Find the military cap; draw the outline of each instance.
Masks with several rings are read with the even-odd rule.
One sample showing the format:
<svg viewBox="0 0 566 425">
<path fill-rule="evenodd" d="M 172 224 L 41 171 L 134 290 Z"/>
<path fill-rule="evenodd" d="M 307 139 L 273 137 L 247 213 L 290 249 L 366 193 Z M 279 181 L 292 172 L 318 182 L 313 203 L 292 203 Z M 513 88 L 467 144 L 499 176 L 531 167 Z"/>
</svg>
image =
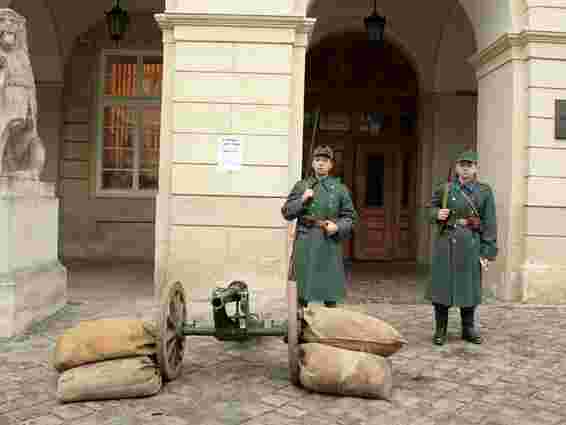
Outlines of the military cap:
<svg viewBox="0 0 566 425">
<path fill-rule="evenodd" d="M 478 155 L 476 152 L 469 150 L 470 151 L 465 151 L 463 152 L 457 157 L 456 162 L 465 161 L 474 162 L 478 162 Z"/>
<path fill-rule="evenodd" d="M 332 160 L 334 159 L 334 155 L 333 151 L 331 147 L 327 145 L 320 145 L 314 149 L 313 155 L 313 159 L 319 156 L 324 156 Z"/>
</svg>

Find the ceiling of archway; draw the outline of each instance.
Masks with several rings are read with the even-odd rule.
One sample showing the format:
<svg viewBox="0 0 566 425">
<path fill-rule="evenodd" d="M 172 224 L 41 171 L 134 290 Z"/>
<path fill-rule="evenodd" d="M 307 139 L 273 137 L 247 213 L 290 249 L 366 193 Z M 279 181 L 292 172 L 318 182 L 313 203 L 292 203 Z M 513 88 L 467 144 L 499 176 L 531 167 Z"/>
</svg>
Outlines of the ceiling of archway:
<svg viewBox="0 0 566 425">
<path fill-rule="evenodd" d="M 402 105 L 405 110 L 414 110 L 416 106 L 416 98 L 418 94 L 418 82 L 416 73 L 409 61 L 396 46 L 388 42 L 379 47 L 370 44 L 365 33 L 356 32 L 331 36 L 327 37 L 308 52 L 306 60 L 306 71 L 305 88 L 307 104 L 324 104 L 326 108 L 336 108 L 332 104 L 338 103 L 341 107 L 350 110 L 373 108 L 379 105 L 388 104 Z"/>
<path fill-rule="evenodd" d="M 441 47 L 447 43 L 446 38 L 452 36 L 446 30 L 454 20 L 458 21 L 459 41 L 458 54 L 454 61 L 465 62 L 475 51 L 476 47 L 473 28 L 467 14 L 458 0 L 415 1 L 411 0 L 378 0 L 377 5 L 378 12 L 387 18 L 386 37 L 396 42 L 415 65 L 421 87 L 426 91 L 433 91 L 436 84 L 435 78 Z M 313 0 L 307 15 L 318 19 L 311 40 L 312 48 L 329 35 L 351 32 L 365 32 L 363 18 L 373 12 L 373 0 Z M 451 52 L 457 50 L 450 47 Z"/>
<path fill-rule="evenodd" d="M 113 0 L 66 1 L 57 1 L 49 0 L 48 3 L 58 26 L 59 35 L 61 42 L 62 55 L 66 59 L 71 52 L 77 37 L 105 19 L 105 12 L 111 9 L 113 5 Z M 162 13 L 165 7 L 165 0 L 130 0 L 121 2 L 122 7 L 132 14 L 139 13 Z"/>
<path fill-rule="evenodd" d="M 439 63 L 459 62 L 457 69 L 459 73 L 467 66 L 466 59 L 475 52 L 474 33 L 467 14 L 461 6 L 459 0 L 442 0 L 426 1 L 404 0 L 378 0 L 378 11 L 387 17 L 387 37 L 400 47 L 417 71 L 420 89 L 433 92 L 438 85 L 437 80 Z M 34 52 L 40 51 L 48 57 L 56 55 L 62 58 L 61 62 L 66 63 L 77 37 L 104 19 L 104 12 L 112 8 L 112 0 L 80 1 L 67 2 L 51 0 L 45 0 L 40 3 L 49 7 L 43 16 L 52 18 L 52 22 L 29 22 L 36 28 L 45 28 L 51 25 L 54 31 L 49 37 L 53 38 L 52 49 L 34 49 Z M 370 0 L 312 0 L 312 6 L 309 10 L 309 16 L 316 17 L 317 21 L 311 42 L 312 47 L 329 35 L 353 32 L 365 32 L 363 18 L 372 12 L 374 2 Z M 129 0 L 123 4 L 131 13 L 154 13 L 163 11 L 166 0 Z M 14 0 L 18 4 L 37 7 L 37 0 Z M 464 89 L 473 89 L 468 82 L 470 78 L 466 77 L 464 83 L 456 82 L 450 84 L 451 88 L 460 85 L 468 85 Z M 44 31 L 33 35 L 36 40 L 41 39 L 42 43 L 48 38 Z M 453 42 L 448 48 L 444 46 L 457 37 L 457 44 Z M 441 60 L 441 51 L 450 52 Z M 48 52 L 56 49 L 57 53 Z M 450 75 L 449 71 L 442 75 Z"/>
</svg>

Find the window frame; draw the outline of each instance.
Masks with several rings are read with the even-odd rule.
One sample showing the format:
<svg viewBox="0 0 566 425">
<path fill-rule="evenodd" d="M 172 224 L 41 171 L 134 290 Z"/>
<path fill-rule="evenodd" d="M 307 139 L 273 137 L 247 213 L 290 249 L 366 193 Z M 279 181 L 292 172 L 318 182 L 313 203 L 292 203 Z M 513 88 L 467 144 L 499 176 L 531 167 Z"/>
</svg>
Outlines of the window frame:
<svg viewBox="0 0 566 425">
<path fill-rule="evenodd" d="M 155 198 L 159 188 L 143 190 L 139 189 L 141 144 L 143 140 L 143 123 L 141 111 L 143 107 L 152 106 L 162 110 L 162 96 L 138 96 L 134 97 L 120 96 L 110 96 L 105 94 L 106 74 L 107 59 L 112 56 L 133 56 L 137 58 L 136 77 L 137 77 L 136 86 L 137 93 L 143 93 L 143 57 L 160 57 L 163 61 L 163 52 L 159 50 L 106 49 L 101 49 L 99 57 L 99 70 L 96 74 L 96 86 L 97 94 L 96 98 L 95 143 L 95 179 L 94 196 L 101 198 L 107 197 L 114 198 Z M 133 183 L 134 189 L 102 189 L 102 182 L 104 139 L 104 108 L 113 105 L 121 105 L 136 109 L 137 118 L 134 142 L 134 166 Z"/>
</svg>

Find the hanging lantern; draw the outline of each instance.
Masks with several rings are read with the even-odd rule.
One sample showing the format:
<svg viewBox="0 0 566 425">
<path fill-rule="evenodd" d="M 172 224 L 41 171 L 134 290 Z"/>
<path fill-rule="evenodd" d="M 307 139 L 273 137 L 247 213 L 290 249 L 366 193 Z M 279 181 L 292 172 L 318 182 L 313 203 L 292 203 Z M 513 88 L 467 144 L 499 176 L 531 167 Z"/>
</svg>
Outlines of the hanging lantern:
<svg viewBox="0 0 566 425">
<path fill-rule="evenodd" d="M 364 21 L 368 35 L 369 40 L 377 44 L 381 44 L 384 39 L 384 33 L 386 22 L 386 18 L 381 16 L 377 14 L 376 5 L 376 0 L 374 0 L 374 10 L 372 15 L 365 17 Z"/>
<path fill-rule="evenodd" d="M 379 135 L 384 126 L 385 122 L 385 114 L 378 112 L 368 112 L 367 115 L 368 129 L 371 135 L 375 136 Z"/>
<path fill-rule="evenodd" d="M 113 8 L 109 11 L 105 12 L 106 16 L 108 31 L 111 39 L 117 44 L 122 40 L 124 35 L 128 28 L 129 22 L 129 16 L 127 12 L 120 7 L 120 0 L 115 0 Z"/>
</svg>

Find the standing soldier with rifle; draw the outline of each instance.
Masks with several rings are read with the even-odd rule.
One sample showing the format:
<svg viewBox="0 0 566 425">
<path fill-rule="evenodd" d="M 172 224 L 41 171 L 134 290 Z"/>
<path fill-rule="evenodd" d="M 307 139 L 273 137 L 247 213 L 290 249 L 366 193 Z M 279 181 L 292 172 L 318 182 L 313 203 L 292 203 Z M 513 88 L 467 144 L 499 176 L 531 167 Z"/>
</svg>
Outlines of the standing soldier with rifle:
<svg viewBox="0 0 566 425">
<path fill-rule="evenodd" d="M 434 192 L 430 207 L 431 222 L 439 225 L 439 235 L 435 243 L 432 264 L 432 280 L 429 294 L 435 309 L 436 330 L 432 341 L 437 345 L 443 345 L 446 341 L 449 307 L 460 306 L 463 339 L 476 344 L 481 344 L 482 340 L 474 322 L 476 308 L 482 301 L 481 287 L 482 269 L 487 270 L 488 261 L 494 261 L 497 254 L 497 238 L 496 211 L 493 191 L 487 183 L 477 181 L 477 152 L 465 151 L 456 160 L 456 176 L 438 187 Z"/>
<path fill-rule="evenodd" d="M 337 302 L 341 302 L 345 296 L 345 276 L 341 242 L 351 237 L 352 229 L 357 217 L 348 189 L 338 179 L 328 175 L 333 166 L 334 156 L 333 150 L 329 146 L 323 145 L 314 149 L 312 164 L 314 175 L 296 183 L 281 210 L 284 219 L 291 221 L 298 218 L 290 267 L 290 279 L 297 281 L 299 302 L 303 307 L 307 307 L 309 301 L 323 301 L 326 307 L 336 307 Z"/>
</svg>

